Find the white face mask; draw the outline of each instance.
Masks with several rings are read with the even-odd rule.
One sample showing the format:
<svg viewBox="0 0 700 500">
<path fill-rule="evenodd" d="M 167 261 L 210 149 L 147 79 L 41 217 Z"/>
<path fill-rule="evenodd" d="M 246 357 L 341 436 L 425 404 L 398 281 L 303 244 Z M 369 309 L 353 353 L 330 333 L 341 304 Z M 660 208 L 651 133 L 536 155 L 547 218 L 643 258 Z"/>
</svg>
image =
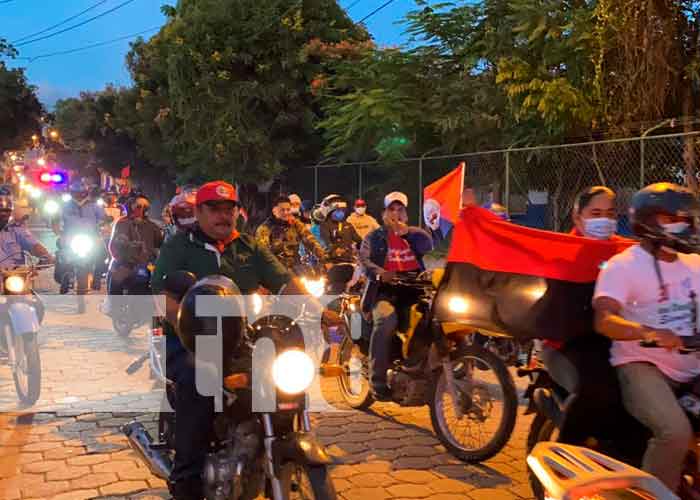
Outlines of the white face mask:
<svg viewBox="0 0 700 500">
<path fill-rule="evenodd" d="M 674 235 L 684 233 L 690 226 L 690 224 L 686 222 L 675 222 L 677 223 L 663 224 L 661 226 L 666 233 Z"/>
<path fill-rule="evenodd" d="M 606 240 L 611 238 L 617 230 L 617 220 L 608 218 L 592 218 L 590 219 L 584 219 L 584 236 L 601 240 Z"/>
<path fill-rule="evenodd" d="M 366 212 L 366 207 L 364 206 L 359 206 L 354 208 L 357 215 L 364 215 Z"/>
</svg>

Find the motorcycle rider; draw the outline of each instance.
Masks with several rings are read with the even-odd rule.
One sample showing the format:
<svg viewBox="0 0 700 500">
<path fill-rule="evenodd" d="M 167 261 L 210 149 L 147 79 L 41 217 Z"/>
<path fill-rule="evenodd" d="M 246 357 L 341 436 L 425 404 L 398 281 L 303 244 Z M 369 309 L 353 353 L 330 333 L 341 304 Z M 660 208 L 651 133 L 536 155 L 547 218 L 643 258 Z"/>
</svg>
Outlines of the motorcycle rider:
<svg viewBox="0 0 700 500">
<path fill-rule="evenodd" d="M 616 239 L 617 223 L 616 193 L 606 186 L 592 186 L 579 194 L 575 201 L 572 214 L 574 226 L 570 234 L 597 239 Z"/>
<path fill-rule="evenodd" d="M 302 215 L 302 201 L 299 195 L 293 193 L 289 195 L 290 209 L 291 215 L 299 219 Z"/>
<path fill-rule="evenodd" d="M 700 289 L 700 256 L 695 253 L 698 249 L 698 228 L 695 221 L 700 211 L 700 206 L 689 189 L 671 183 L 660 183 L 650 185 L 636 193 L 631 203 L 632 230 L 641 241 L 609 260 L 599 275 L 594 296 L 595 326 L 598 332 L 613 340 L 609 360 L 616 369 L 625 410 L 653 432 L 643 459 L 643 469 L 661 479 L 672 491 L 677 491 L 682 467 L 693 433 L 689 420 L 677 400 L 674 389 L 693 381 L 700 375 L 700 361 L 695 355 L 683 355 L 677 349 L 682 346 L 681 336 L 698 335 L 697 294 Z M 655 348 L 641 347 L 640 341 L 652 342 Z"/>
<path fill-rule="evenodd" d="M 390 352 L 394 333 L 398 325 L 398 320 L 394 303 L 396 299 L 386 285 L 398 274 L 425 269 L 421 258 L 432 249 L 432 240 L 430 235 L 421 228 L 407 225 L 408 217 L 407 213 L 408 197 L 403 193 L 394 191 L 386 195 L 384 201 L 383 225 L 370 233 L 362 242 L 360 252 L 360 261 L 368 278 L 369 286 L 375 286 L 374 292 L 366 291 L 364 300 L 371 302 L 363 305 L 363 309 L 371 307 L 373 324 L 370 345 L 370 381 L 373 393 L 377 400 L 390 400 L 390 393 L 387 383 L 387 371 L 390 367 Z"/>
<path fill-rule="evenodd" d="M 168 205 L 172 223 L 167 232 L 166 240 L 178 232 L 183 231 L 188 231 L 192 229 L 196 223 L 195 210 L 196 195 L 197 191 L 194 187 L 190 189 L 184 190 L 174 196 Z"/>
<path fill-rule="evenodd" d="M 54 262 L 53 258 L 48 251 L 23 224 L 11 220 L 14 208 L 14 201 L 11 188 L 6 185 L 0 185 L 0 270 L 23 265 L 25 261 L 23 252 L 27 252 L 49 263 Z"/>
<path fill-rule="evenodd" d="M 303 223 L 291 214 L 291 204 L 288 196 L 281 195 L 276 199 L 272 212 L 272 216 L 259 226 L 256 232 L 256 240 L 259 245 L 270 250 L 284 266 L 290 269 L 298 268 L 301 261 L 300 246 L 302 243 L 305 249 L 313 255 L 317 260 L 321 261 L 326 257 L 323 249 Z"/>
<path fill-rule="evenodd" d="M 323 205 L 328 215 L 320 227 L 321 238 L 325 243 L 329 261 L 344 262 L 351 262 L 353 259 L 354 251 L 363 240 L 358 234 L 353 225 L 346 221 L 346 215 L 347 203 L 339 196 L 329 199 L 325 199 Z"/>
<path fill-rule="evenodd" d="M 176 271 L 190 271 L 199 279 L 216 274 L 221 274 L 233 280 L 243 294 L 251 293 L 262 286 L 274 293 L 282 291 L 292 294 L 303 294 L 303 288 L 265 246 L 259 244 L 251 237 L 236 230 L 236 220 L 239 215 L 239 203 L 235 187 L 223 181 L 212 181 L 201 186 L 197 192 L 195 206 L 196 224 L 190 232 L 179 232 L 163 245 L 152 279 L 153 293 L 163 292 L 166 275 Z M 201 500 L 203 495 L 201 474 L 207 451 L 207 441 L 214 417 L 214 407 L 212 398 L 200 395 L 195 386 L 194 356 L 182 346 L 171 325 L 166 323 L 167 376 L 177 385 L 175 408 L 177 419 L 174 466 L 169 485 L 174 500 Z"/>
<path fill-rule="evenodd" d="M 137 195 L 127 202 L 127 215 L 117 221 L 114 225 L 109 244 L 109 248 L 112 258 L 108 274 L 108 295 L 122 295 L 127 281 L 138 265 L 146 265 L 155 261 L 159 249 L 163 242 L 163 235 L 159 226 L 147 217 L 151 202 L 143 195 Z M 106 304 L 106 313 L 111 308 Z"/>
<path fill-rule="evenodd" d="M 358 198 L 354 204 L 354 212 L 347 217 L 347 222 L 352 225 L 359 236 L 362 240 L 368 234 L 379 227 L 379 224 L 374 217 L 366 213 L 367 207 L 365 200 Z"/>
</svg>

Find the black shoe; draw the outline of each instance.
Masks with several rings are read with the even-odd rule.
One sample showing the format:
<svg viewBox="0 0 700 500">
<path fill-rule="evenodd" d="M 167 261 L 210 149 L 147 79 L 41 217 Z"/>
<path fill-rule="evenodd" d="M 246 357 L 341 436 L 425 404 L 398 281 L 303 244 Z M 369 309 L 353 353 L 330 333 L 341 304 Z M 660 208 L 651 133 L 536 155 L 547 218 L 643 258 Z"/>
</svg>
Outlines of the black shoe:
<svg viewBox="0 0 700 500">
<path fill-rule="evenodd" d="M 372 395 L 374 400 L 380 402 L 388 402 L 392 401 L 392 393 L 389 387 L 385 385 L 380 385 L 372 388 Z"/>
</svg>

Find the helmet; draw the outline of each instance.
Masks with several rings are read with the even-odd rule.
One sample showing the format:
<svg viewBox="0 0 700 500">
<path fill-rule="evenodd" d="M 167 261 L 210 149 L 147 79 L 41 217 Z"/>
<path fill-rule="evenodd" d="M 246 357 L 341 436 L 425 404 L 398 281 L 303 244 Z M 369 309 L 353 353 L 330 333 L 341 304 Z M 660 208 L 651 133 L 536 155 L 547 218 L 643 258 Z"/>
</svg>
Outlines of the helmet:
<svg viewBox="0 0 700 500">
<path fill-rule="evenodd" d="M 669 247 L 683 253 L 692 253 L 700 251 L 700 238 L 698 238 L 698 229 L 697 218 L 700 214 L 700 205 L 692 192 L 687 188 L 671 183 L 657 183 L 648 186 L 637 192 L 632 198 L 630 210 L 632 229 L 635 235 L 641 239 L 650 241 L 656 245 Z M 670 232 L 658 223 L 656 216 L 664 215 L 688 218 L 688 226 L 677 232 Z"/>
<path fill-rule="evenodd" d="M 339 209 L 346 210 L 348 205 L 341 195 L 336 194 L 332 194 L 327 196 L 322 200 L 321 204 L 321 208 L 324 214 L 324 219 L 330 214 L 334 211 Z"/>
<path fill-rule="evenodd" d="M 146 207 L 144 211 L 144 216 L 147 214 L 150 207 L 150 201 L 147 196 L 141 193 L 136 194 L 132 193 L 132 195 L 130 196 L 126 205 L 128 215 L 131 215 L 133 211 L 134 205 L 137 201 L 137 200 L 142 199 L 146 201 Z"/>
<path fill-rule="evenodd" d="M 14 202 L 13 197 L 12 190 L 9 186 L 5 185 L 0 185 L 0 210 L 4 210 L 11 211 L 14 209 Z"/>
<path fill-rule="evenodd" d="M 183 191 L 173 197 L 169 204 L 170 212 L 174 222 L 178 227 L 187 228 L 193 226 L 196 221 L 194 214 L 194 209 L 196 202 L 196 188 L 195 190 Z"/>
<path fill-rule="evenodd" d="M 326 215 L 323 210 L 323 208 L 319 205 L 315 205 L 311 211 L 311 217 L 312 221 L 318 224 L 320 224 L 325 221 L 326 217 Z"/>
<path fill-rule="evenodd" d="M 241 298 L 240 291 L 233 281 L 221 275 L 212 275 L 198 281 L 186 292 L 180 304 L 177 319 L 177 334 L 184 347 L 192 353 L 196 353 L 196 337 L 207 335 L 213 336 L 217 334 L 218 317 L 198 315 L 196 308 L 198 296 L 217 296 L 223 298 Z M 227 303 L 232 305 L 235 309 L 231 311 L 232 316 L 223 316 L 222 321 L 222 332 L 223 336 L 222 349 L 224 374 L 230 374 L 230 368 L 236 354 L 242 346 L 245 325 L 243 315 L 243 309 L 240 303 L 229 299 Z M 200 301 L 199 308 L 205 307 Z"/>
<path fill-rule="evenodd" d="M 86 194 L 87 196 L 88 190 L 88 186 L 84 183 L 82 179 L 80 180 L 76 180 L 70 183 L 69 187 L 69 191 L 72 193 Z"/>
</svg>

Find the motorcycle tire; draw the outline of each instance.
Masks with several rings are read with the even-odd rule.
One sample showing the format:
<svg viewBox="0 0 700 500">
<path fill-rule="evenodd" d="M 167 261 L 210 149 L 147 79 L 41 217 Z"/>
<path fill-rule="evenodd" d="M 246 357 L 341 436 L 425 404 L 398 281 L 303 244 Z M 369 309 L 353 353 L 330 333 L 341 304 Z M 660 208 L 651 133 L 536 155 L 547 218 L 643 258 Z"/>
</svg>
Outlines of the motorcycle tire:
<svg viewBox="0 0 700 500">
<path fill-rule="evenodd" d="M 496 377 L 498 385 L 501 387 L 503 395 L 503 415 L 498 427 L 492 438 L 484 445 L 477 448 L 466 448 L 454 443 L 447 434 L 452 432 L 445 428 L 441 410 L 442 404 L 442 395 L 446 393 L 446 389 L 440 390 L 445 386 L 444 373 L 440 369 L 432 384 L 429 397 L 429 406 L 432 426 L 438 438 L 446 449 L 457 458 L 467 463 L 478 463 L 494 456 L 506 445 L 512 434 L 517 417 L 518 399 L 514 381 L 503 360 L 491 352 L 475 345 L 464 348 L 459 354 L 459 358 L 469 357 L 481 361 L 485 366 L 476 368 L 476 373 L 482 373 L 490 368 Z M 469 418 L 466 414 L 463 418 Z"/>
<path fill-rule="evenodd" d="M 343 399 L 351 408 L 360 410 L 369 408 L 374 403 L 369 380 L 366 375 L 367 369 L 366 364 L 368 360 L 366 356 L 362 357 L 362 373 L 360 377 L 361 390 L 356 394 L 351 390 L 351 382 L 346 374 L 339 376 L 337 380 L 339 391 Z M 356 346 L 346 331 L 338 348 L 337 361 L 339 365 L 344 367 L 349 364 L 352 353 Z"/>
<path fill-rule="evenodd" d="M 111 315 L 113 327 L 116 333 L 122 337 L 128 337 L 131 333 L 133 329 L 133 323 L 130 317 L 130 313 L 129 308 L 125 307 L 120 307 L 118 311 L 113 311 Z"/>
<path fill-rule="evenodd" d="M 527 439 L 527 443 L 526 454 L 529 455 L 533 448 L 540 442 L 547 441 L 551 441 L 556 431 L 556 427 L 553 421 L 543 414 L 537 413 L 531 424 Z M 545 494 L 542 485 L 533 472 L 528 467 L 528 478 L 534 497 L 538 500 L 544 500 Z"/>
<path fill-rule="evenodd" d="M 337 496 L 330 474 L 327 467 L 323 465 L 307 465 L 294 462 L 285 462 L 280 470 L 280 481 L 282 486 L 282 490 L 285 500 L 294 500 L 302 498 L 311 498 L 315 500 L 335 500 Z M 298 493 L 304 486 L 299 479 L 299 472 L 306 476 L 308 481 L 307 488 L 311 491 L 305 492 L 303 496 Z"/>
<path fill-rule="evenodd" d="M 59 292 L 62 296 L 63 295 L 67 294 L 70 288 L 71 282 L 71 274 L 69 273 L 64 273 L 61 278 L 60 283 L 60 288 Z"/>
<path fill-rule="evenodd" d="M 79 314 L 84 314 L 86 311 L 86 301 L 85 296 L 88 292 L 90 277 L 90 273 L 83 271 L 78 271 L 76 278 L 76 288 L 78 311 Z"/>
<path fill-rule="evenodd" d="M 39 398 L 41 390 L 41 363 L 37 334 L 26 334 L 24 335 L 15 337 L 15 351 L 18 357 L 18 369 L 13 373 L 13 377 L 17 394 L 22 404 L 26 406 L 30 406 L 36 403 Z M 23 370 L 26 381 L 21 380 L 18 370 Z"/>
</svg>

